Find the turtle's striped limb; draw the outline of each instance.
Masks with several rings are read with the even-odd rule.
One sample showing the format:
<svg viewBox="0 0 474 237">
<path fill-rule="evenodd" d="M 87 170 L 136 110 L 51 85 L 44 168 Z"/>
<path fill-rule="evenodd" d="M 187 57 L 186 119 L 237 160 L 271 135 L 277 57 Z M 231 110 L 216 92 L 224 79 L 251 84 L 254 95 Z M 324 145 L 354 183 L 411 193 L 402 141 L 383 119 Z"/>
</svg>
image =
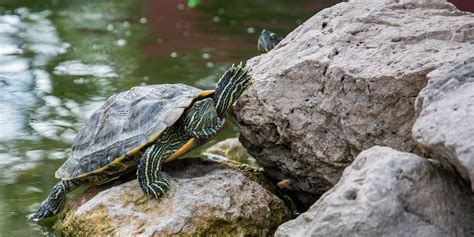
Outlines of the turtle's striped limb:
<svg viewBox="0 0 474 237">
<path fill-rule="evenodd" d="M 184 114 L 181 121 L 184 131 L 188 136 L 193 137 L 199 139 L 206 139 L 212 137 L 218 133 L 222 129 L 223 125 L 222 121 L 219 117 L 216 109 L 214 100 L 210 98 L 205 99 L 201 100 L 194 103 L 187 113 Z"/>
<path fill-rule="evenodd" d="M 168 179 L 162 175 L 161 169 L 163 161 L 175 152 L 183 145 L 184 145 L 189 138 L 181 132 L 179 132 L 173 125 L 163 132 L 157 142 L 149 147 L 145 152 L 138 167 L 137 174 L 140 186 L 147 195 L 157 198 L 163 195 L 170 187 Z"/>
<path fill-rule="evenodd" d="M 251 79 L 247 71 L 241 63 L 236 66 L 232 65 L 232 67 L 227 70 L 219 80 L 216 87 L 214 97 L 215 105 L 218 116 L 222 118 L 224 114 L 230 107 L 251 82 Z"/>
<path fill-rule="evenodd" d="M 170 187 L 169 182 L 161 173 L 161 164 L 166 157 L 162 156 L 164 155 L 159 156 L 159 153 L 163 153 L 163 149 L 160 149 L 156 144 L 149 147 L 144 154 L 139 164 L 137 172 L 139 184 L 144 193 L 150 196 L 157 198 L 163 195 Z"/>
<path fill-rule="evenodd" d="M 31 220 L 38 221 L 48 217 L 56 215 L 63 208 L 66 198 L 66 194 L 84 183 L 84 181 L 80 180 L 62 180 L 55 185 L 52 190 L 49 194 L 47 198 L 42 202 L 37 212 L 31 216 Z"/>
</svg>

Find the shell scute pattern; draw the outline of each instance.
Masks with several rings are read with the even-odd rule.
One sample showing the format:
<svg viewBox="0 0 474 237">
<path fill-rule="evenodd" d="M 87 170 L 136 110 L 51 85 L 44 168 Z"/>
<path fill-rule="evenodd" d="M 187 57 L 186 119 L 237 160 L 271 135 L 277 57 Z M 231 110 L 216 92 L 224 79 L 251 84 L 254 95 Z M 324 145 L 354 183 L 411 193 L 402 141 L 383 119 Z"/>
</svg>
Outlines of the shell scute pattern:
<svg viewBox="0 0 474 237">
<path fill-rule="evenodd" d="M 196 88 L 182 84 L 162 84 L 136 87 L 109 98 L 101 108 L 94 112 L 76 138 L 72 147 L 71 157 L 56 171 L 56 177 L 64 179 L 72 179 L 110 165 L 104 171 L 108 173 L 120 172 L 129 165 L 115 164 L 109 165 L 116 160 L 127 154 L 127 158 L 120 162 L 134 163 L 131 159 L 137 157 L 132 151 L 155 140 L 161 132 L 178 120 L 184 111 L 202 91 Z"/>
</svg>

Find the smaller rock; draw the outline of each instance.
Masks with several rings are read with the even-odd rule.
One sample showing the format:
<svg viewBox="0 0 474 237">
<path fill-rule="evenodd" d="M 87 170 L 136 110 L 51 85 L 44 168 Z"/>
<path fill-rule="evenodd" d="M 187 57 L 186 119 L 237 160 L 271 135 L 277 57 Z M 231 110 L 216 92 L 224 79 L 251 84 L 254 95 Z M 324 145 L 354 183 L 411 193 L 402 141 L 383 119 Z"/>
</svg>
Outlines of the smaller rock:
<svg viewBox="0 0 474 237">
<path fill-rule="evenodd" d="M 419 115 L 412 129 L 412 133 L 415 140 L 423 149 L 431 153 L 430 156 L 446 161 L 453 165 L 460 174 L 466 179 L 471 181 L 471 188 L 474 192 L 474 57 L 463 57 L 459 56 L 457 62 L 451 63 L 437 69 L 428 74 L 429 81 L 427 86 L 421 91 L 416 100 L 416 109 Z"/>
<path fill-rule="evenodd" d="M 66 235 L 71 235 L 79 233 L 86 236 L 100 236 L 104 235 L 125 236 L 132 236 L 207 235 L 213 235 L 217 236 L 230 235 L 240 236 L 247 235 L 271 235 L 278 225 L 288 219 L 289 213 L 283 202 L 256 182 L 248 178 L 236 169 L 222 163 L 195 159 L 184 159 L 171 162 L 165 165 L 164 170 L 170 177 L 172 188 L 166 195 L 158 199 L 151 199 L 143 194 L 136 179 L 105 190 L 101 188 L 89 189 L 81 196 L 71 201 L 62 213 L 55 227 L 60 230 Z"/>
<path fill-rule="evenodd" d="M 205 150 L 204 155 L 212 159 L 228 159 L 236 161 L 241 163 L 255 165 L 255 159 L 250 156 L 237 138 L 230 138 L 219 142 Z"/>
<path fill-rule="evenodd" d="M 346 168 L 340 181 L 330 190 L 323 195 L 309 210 L 298 217 L 280 226 L 274 236 L 444 236 L 474 236 L 474 194 L 470 192 L 468 184 L 454 172 L 442 168 L 437 161 L 429 160 L 410 153 L 396 151 L 392 148 L 376 146 L 360 153 L 350 167 Z"/>
</svg>

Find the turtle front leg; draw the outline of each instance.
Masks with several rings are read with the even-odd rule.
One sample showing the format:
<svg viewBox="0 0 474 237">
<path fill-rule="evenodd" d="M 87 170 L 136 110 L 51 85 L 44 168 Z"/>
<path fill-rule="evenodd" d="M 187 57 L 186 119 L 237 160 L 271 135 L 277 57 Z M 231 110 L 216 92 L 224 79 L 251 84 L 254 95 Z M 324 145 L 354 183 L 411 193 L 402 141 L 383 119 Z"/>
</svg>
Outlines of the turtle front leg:
<svg viewBox="0 0 474 237">
<path fill-rule="evenodd" d="M 148 148 L 145 152 L 139 164 L 137 172 L 138 180 L 140 186 L 144 193 L 150 196 L 157 198 L 163 196 L 170 186 L 168 179 L 162 175 L 161 170 L 162 166 L 161 165 L 164 160 L 170 154 L 167 150 L 167 145 L 159 141 Z"/>
<path fill-rule="evenodd" d="M 196 138 L 200 140 L 204 140 L 214 136 L 222 129 L 223 123 L 216 110 L 214 99 L 208 98 L 202 100 L 195 102 L 191 108 L 183 117 L 182 123 L 184 131 L 188 136 Z"/>
<path fill-rule="evenodd" d="M 34 221 L 38 221 L 48 217 L 56 215 L 63 207 L 66 200 L 66 194 L 79 186 L 83 184 L 83 182 L 78 180 L 64 180 L 57 183 L 53 188 L 46 199 L 42 202 L 37 212 L 30 217 Z"/>
</svg>

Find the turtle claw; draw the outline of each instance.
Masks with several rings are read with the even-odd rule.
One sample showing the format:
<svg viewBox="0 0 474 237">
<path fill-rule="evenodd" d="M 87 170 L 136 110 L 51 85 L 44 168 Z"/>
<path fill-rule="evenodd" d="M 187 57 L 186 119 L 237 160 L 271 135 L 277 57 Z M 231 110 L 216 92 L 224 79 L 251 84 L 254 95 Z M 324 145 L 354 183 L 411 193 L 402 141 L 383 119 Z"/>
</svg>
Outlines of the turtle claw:
<svg viewBox="0 0 474 237">
<path fill-rule="evenodd" d="M 29 215 L 30 220 L 37 222 L 50 216 L 52 216 L 54 215 L 53 212 L 43 206 L 41 206 L 39 210 L 35 213 L 30 216 Z"/>
<path fill-rule="evenodd" d="M 29 219 L 35 222 L 38 222 L 47 217 L 53 214 L 51 213 L 42 213 L 36 212 L 38 213 L 35 213 L 29 216 Z"/>
<path fill-rule="evenodd" d="M 42 203 L 37 212 L 33 214 L 30 216 L 29 217 L 31 220 L 37 222 L 46 218 L 49 217 L 56 215 L 58 213 L 62 206 L 62 203 L 60 202 L 51 202 L 50 200 L 46 200 L 46 201 Z"/>
<path fill-rule="evenodd" d="M 45 200 L 41 204 L 36 213 L 35 213 L 29 218 L 34 221 L 39 221 L 48 217 L 56 215 L 63 207 L 66 199 L 67 187 L 66 181 L 61 181 L 55 185 L 53 189 Z"/>
</svg>

